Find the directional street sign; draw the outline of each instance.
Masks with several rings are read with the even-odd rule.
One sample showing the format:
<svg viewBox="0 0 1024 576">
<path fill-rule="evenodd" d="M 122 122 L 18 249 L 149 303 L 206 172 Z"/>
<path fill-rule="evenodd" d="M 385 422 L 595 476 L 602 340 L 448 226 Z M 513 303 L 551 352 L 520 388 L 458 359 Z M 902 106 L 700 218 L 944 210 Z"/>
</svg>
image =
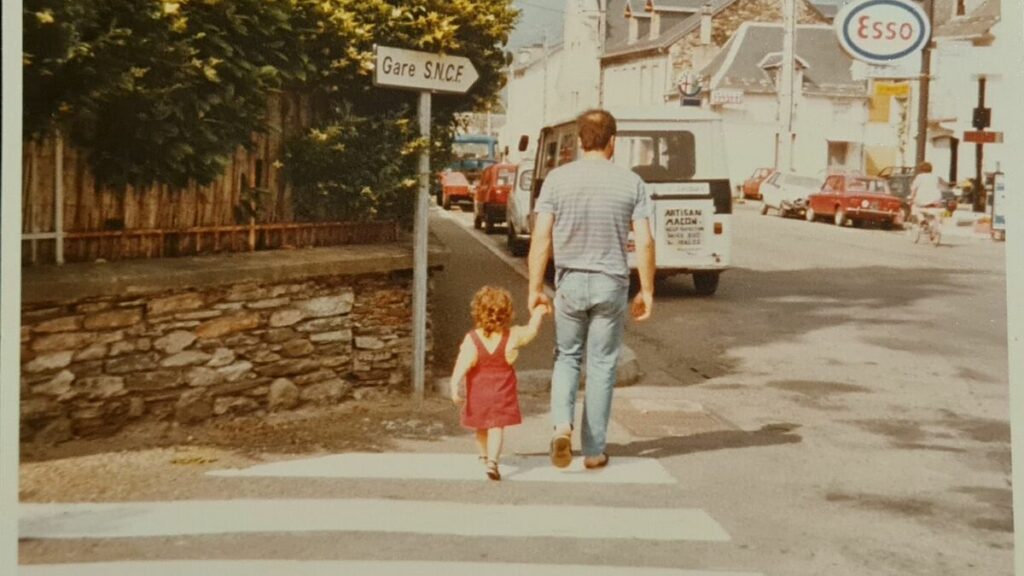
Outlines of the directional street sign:
<svg viewBox="0 0 1024 576">
<path fill-rule="evenodd" d="M 470 60 L 466 57 L 437 54 L 389 47 L 379 46 L 376 51 L 376 63 L 373 82 L 378 86 L 447 93 L 466 93 L 479 77 L 478 73 Z"/>
<path fill-rule="evenodd" d="M 380 46 L 376 49 L 376 62 L 373 79 L 376 86 L 419 91 L 418 115 L 420 136 L 430 141 L 431 96 L 433 92 L 461 94 L 467 92 L 480 76 L 469 58 Z M 426 328 L 427 318 L 426 294 L 427 290 L 427 257 L 430 163 L 429 147 L 424 147 L 420 153 L 418 168 L 419 176 L 419 188 L 415 206 L 413 256 L 414 263 L 413 300 L 413 351 L 412 374 L 414 395 L 422 400 L 425 389 Z"/>
</svg>

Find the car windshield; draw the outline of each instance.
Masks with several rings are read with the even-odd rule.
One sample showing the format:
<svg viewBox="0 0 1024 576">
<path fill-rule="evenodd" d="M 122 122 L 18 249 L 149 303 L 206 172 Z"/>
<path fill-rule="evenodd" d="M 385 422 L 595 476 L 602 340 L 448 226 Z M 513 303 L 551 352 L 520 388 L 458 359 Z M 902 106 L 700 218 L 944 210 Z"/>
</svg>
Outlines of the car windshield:
<svg viewBox="0 0 1024 576">
<path fill-rule="evenodd" d="M 496 184 L 502 186 L 511 186 L 514 181 L 515 173 L 511 170 L 500 170 L 496 177 Z"/>
<path fill-rule="evenodd" d="M 613 160 L 617 164 L 631 169 L 647 182 L 664 182 L 690 180 L 696 172 L 695 138 L 692 132 L 684 131 L 675 132 L 621 132 L 616 135 L 615 154 Z"/>
<path fill-rule="evenodd" d="M 452 146 L 452 157 L 458 160 L 471 159 L 485 159 L 490 158 L 490 145 L 485 142 L 455 142 Z"/>
<path fill-rule="evenodd" d="M 848 179 L 845 190 L 849 193 L 862 193 L 885 194 L 889 194 L 889 190 L 884 180 L 858 179 Z"/>
</svg>

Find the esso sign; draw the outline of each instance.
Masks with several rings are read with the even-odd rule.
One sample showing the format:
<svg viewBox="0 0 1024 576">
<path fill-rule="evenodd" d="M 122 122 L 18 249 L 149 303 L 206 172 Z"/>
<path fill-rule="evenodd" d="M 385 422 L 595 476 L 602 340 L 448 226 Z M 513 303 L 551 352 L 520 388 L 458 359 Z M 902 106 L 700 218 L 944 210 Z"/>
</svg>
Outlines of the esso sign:
<svg viewBox="0 0 1024 576">
<path fill-rule="evenodd" d="M 927 15 L 916 2 L 909 0 L 861 0 L 846 5 L 837 15 L 834 23 L 840 44 L 854 58 L 873 64 L 886 64 L 909 56 L 921 50 L 930 38 L 931 28 Z"/>
</svg>

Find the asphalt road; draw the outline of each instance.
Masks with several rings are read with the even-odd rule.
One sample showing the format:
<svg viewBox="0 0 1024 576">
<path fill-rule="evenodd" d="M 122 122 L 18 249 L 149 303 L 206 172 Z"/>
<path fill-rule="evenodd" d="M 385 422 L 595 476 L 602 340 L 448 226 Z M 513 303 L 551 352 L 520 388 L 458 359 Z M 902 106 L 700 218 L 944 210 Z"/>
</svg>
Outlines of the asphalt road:
<svg viewBox="0 0 1024 576">
<path fill-rule="evenodd" d="M 133 478 L 153 478 L 140 489 L 98 507 L 81 503 L 108 499 L 72 490 L 22 508 L 22 575 L 218 574 L 516 574 L 680 576 L 1008 575 L 1013 574 L 1004 245 L 954 237 L 947 246 L 912 245 L 901 233 L 831 226 L 759 215 L 756 203 L 735 208 L 734 268 L 726 273 L 714 298 L 697 298 L 687 277 L 673 278 L 657 290 L 653 321 L 628 325 L 626 339 L 644 370 L 639 384 L 616 391 L 609 469 L 552 474 L 543 457 L 548 432 L 542 395 L 524 399 L 527 420 L 509 432 L 501 484 L 484 480 L 466 433 L 393 444 L 381 454 L 351 459 L 345 454 L 263 455 L 214 454 L 220 460 L 193 473 L 166 464 L 167 455 L 116 454 L 33 464 L 22 477 L 73 479 L 115 465 Z M 473 231 L 468 213 L 434 213 L 434 233 L 453 249 L 452 268 L 433 288 L 476 281 L 481 270 L 497 283 L 522 283 L 523 259 L 505 256 L 502 236 Z M 435 343 L 435 359 L 443 357 L 468 325 L 463 295 L 435 310 L 435 323 L 448 325 Z M 527 361 L 540 367 L 548 362 L 540 345 Z"/>
<path fill-rule="evenodd" d="M 643 372 L 640 388 L 660 388 L 665 402 L 680 398 L 699 404 L 718 426 L 672 414 L 667 436 L 615 447 L 620 453 L 654 456 L 686 483 L 686 493 L 730 520 L 734 538 L 746 541 L 731 564 L 783 574 L 951 574 L 1012 574 L 1012 533 L 1004 244 L 947 233 L 942 246 L 912 243 L 902 231 L 846 227 L 759 214 L 759 202 L 736 205 L 733 262 L 713 298 L 698 298 L 688 277 L 674 277 L 657 288 L 654 321 L 628 325 L 626 343 L 635 351 Z M 475 231 L 477 238 L 501 253 L 504 239 L 500 231 L 491 237 Z M 640 418 L 656 431 L 655 414 L 622 415 L 619 419 Z M 450 214 L 469 228 L 469 214 Z"/>
</svg>

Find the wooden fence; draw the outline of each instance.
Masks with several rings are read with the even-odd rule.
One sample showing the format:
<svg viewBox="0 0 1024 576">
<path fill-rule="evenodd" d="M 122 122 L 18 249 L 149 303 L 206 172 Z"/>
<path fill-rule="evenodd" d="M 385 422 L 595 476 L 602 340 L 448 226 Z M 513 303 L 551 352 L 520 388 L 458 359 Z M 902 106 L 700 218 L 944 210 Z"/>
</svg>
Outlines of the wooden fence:
<svg viewBox="0 0 1024 576">
<path fill-rule="evenodd" d="M 311 124 L 309 99 L 296 95 L 274 94 L 268 102 L 268 133 L 254 135 L 251 147 L 241 147 L 230 157 L 223 174 L 207 187 L 193 183 L 181 189 L 159 184 L 118 190 L 97 185 L 83 153 L 57 138 L 23 144 L 23 262 L 29 263 L 134 258 L 152 258 L 214 252 L 391 241 L 398 235 L 394 222 L 294 224 L 290 189 L 281 173 L 285 140 L 301 133 Z M 242 208 L 246 189 L 264 189 L 267 195 L 253 222 Z"/>
</svg>

